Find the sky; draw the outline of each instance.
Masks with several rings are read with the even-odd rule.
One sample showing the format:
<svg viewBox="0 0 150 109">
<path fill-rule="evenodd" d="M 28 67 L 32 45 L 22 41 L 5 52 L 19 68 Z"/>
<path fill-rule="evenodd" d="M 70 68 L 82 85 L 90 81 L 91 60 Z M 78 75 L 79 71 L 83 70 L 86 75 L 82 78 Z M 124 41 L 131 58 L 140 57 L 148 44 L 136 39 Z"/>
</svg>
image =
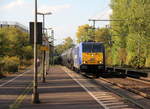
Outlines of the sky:
<svg viewBox="0 0 150 109">
<path fill-rule="evenodd" d="M 62 43 L 64 38 L 68 37 L 69 35 L 75 42 L 76 38 L 76 34 L 78 26 L 80 26 L 86 24 L 92 25 L 92 22 L 89 22 L 88 19 L 96 18 L 97 19 L 108 19 L 112 12 L 109 5 L 110 5 L 110 0 L 37 0 L 38 2 L 38 12 L 52 12 L 52 15 L 48 15 L 45 17 L 46 23 L 47 24 L 45 24 L 47 28 L 53 28 L 55 32 L 55 43 L 56 45 Z M 28 27 L 30 21 L 34 21 L 34 0 L 0 0 L 0 21 L 11 21 L 18 22 Z M 103 27 L 108 24 L 110 23 L 108 22 L 97 22 L 95 27 Z M 42 21 L 42 16 L 38 16 L 38 21 Z"/>
</svg>

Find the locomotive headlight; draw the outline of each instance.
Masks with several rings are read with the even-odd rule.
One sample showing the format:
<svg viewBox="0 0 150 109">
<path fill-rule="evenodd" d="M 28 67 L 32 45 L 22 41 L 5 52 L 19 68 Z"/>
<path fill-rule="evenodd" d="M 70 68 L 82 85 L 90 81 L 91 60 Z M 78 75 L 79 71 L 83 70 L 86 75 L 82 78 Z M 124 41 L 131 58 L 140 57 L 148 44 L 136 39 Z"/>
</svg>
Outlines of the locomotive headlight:
<svg viewBox="0 0 150 109">
<path fill-rule="evenodd" d="M 84 61 L 83 60 L 83 64 L 86 64 L 88 62 Z"/>
<path fill-rule="evenodd" d="M 100 64 L 102 64 L 102 61 L 99 61 Z"/>
</svg>

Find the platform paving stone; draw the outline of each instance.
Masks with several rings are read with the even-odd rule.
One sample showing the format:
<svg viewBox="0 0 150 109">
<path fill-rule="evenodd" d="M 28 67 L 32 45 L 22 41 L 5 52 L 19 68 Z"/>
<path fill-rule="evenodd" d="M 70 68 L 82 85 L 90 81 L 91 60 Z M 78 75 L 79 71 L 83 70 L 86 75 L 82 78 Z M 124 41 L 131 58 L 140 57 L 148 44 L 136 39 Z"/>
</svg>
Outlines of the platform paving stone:
<svg viewBox="0 0 150 109">
<path fill-rule="evenodd" d="M 27 96 L 22 104 L 19 109 L 103 109 L 88 93 L 70 77 L 69 77 L 67 73 L 64 72 L 61 68 L 61 66 L 53 66 L 55 67 L 51 67 L 46 78 L 46 83 L 39 83 L 39 92 L 41 104 L 32 104 L 31 101 L 31 94 Z"/>
</svg>

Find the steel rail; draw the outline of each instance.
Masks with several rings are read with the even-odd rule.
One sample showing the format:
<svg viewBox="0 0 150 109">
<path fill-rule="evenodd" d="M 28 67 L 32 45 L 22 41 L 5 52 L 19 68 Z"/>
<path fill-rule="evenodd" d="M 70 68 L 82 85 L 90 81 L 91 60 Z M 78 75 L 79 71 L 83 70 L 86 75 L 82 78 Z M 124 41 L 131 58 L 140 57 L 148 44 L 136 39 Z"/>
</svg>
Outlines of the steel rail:
<svg viewBox="0 0 150 109">
<path fill-rule="evenodd" d="M 127 79 L 132 80 L 139 82 L 141 82 L 145 84 L 149 84 L 150 86 L 150 81 L 142 79 L 138 78 L 140 79 L 133 78 L 131 77 L 127 77 Z"/>
<path fill-rule="evenodd" d="M 117 95 L 118 95 L 128 101 L 134 104 L 138 107 L 142 109 L 146 109 L 145 106 L 144 106 L 141 104 L 137 102 L 133 99 L 130 97 L 120 93 L 113 88 L 107 85 L 100 82 L 100 80 L 94 80 L 97 84 L 101 84 L 103 87 Z M 101 78 L 101 82 L 102 81 L 105 83 L 109 84 L 111 83 L 106 82 L 108 81 L 103 80 L 103 78 Z M 112 85 L 113 84 L 111 84 L 111 85 Z"/>
</svg>

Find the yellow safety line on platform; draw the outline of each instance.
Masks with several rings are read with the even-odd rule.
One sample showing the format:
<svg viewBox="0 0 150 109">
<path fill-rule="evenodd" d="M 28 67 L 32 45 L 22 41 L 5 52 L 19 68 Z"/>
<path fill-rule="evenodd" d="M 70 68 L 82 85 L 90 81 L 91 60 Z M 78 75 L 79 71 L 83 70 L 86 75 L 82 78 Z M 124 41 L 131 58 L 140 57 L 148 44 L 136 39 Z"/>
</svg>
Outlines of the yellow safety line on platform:
<svg viewBox="0 0 150 109">
<path fill-rule="evenodd" d="M 28 86 L 27 88 L 26 86 L 26 88 L 20 96 L 19 94 L 19 96 L 15 101 L 14 103 L 9 106 L 9 109 L 18 109 L 21 104 L 25 98 L 27 94 L 31 91 L 32 87 L 31 88 L 32 84 L 31 82 Z"/>
</svg>

